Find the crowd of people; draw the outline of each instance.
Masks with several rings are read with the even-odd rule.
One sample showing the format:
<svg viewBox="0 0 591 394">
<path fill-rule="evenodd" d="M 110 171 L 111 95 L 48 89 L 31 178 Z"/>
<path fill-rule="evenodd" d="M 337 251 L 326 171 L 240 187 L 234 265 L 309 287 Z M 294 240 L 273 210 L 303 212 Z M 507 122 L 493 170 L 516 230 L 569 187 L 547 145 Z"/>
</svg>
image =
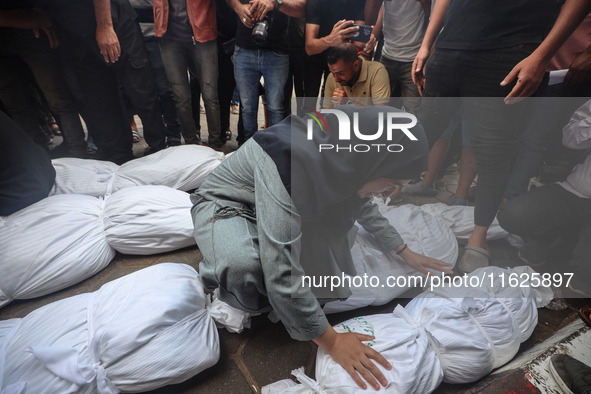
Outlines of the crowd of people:
<svg viewBox="0 0 591 394">
<path fill-rule="evenodd" d="M 142 122 L 147 155 L 179 144 L 206 144 L 217 151 L 232 137 L 230 111 L 235 91 L 239 97 L 238 152 L 215 170 L 193 197 L 196 238 L 205 258 L 201 271 L 207 287 L 221 287 L 221 296 L 233 306 L 257 313 L 273 305 L 294 339 L 314 340 L 347 370 L 361 386 L 384 384 L 383 377 L 370 358 L 389 368 L 382 356 L 358 346 L 365 337 L 336 334 L 326 320 L 316 299 L 294 302 L 289 295 L 301 291 L 287 279 L 291 268 L 300 267 L 290 249 L 296 245 L 329 240 L 312 259 L 329 256 L 330 273 L 346 272 L 339 251 L 354 221 L 373 216 L 378 226 L 365 221 L 382 243 L 419 271 L 448 271 L 445 265 L 407 249 L 399 235 L 358 202 L 374 194 L 391 194 L 395 191 L 418 195 L 437 195 L 433 187 L 456 128 L 461 130 L 461 183 L 451 204 L 466 205 L 469 186 L 477 174 L 474 230 L 458 262 L 458 271 L 467 273 L 491 263 L 486 234 L 501 205 L 521 193 L 540 164 L 547 146 L 591 93 L 591 0 L 504 0 L 500 2 L 476 2 L 468 0 L 31 0 L 0 4 L 0 103 L 15 124 L 46 150 L 48 135 L 59 130 L 64 139 L 59 155 L 88 159 L 88 138 L 97 146 L 95 158 L 121 164 L 133 159 L 132 117 L 137 114 Z M 284 121 L 295 106 L 297 115 L 318 109 L 371 107 L 360 113 L 365 127 L 376 122 L 376 108 L 387 104 L 417 116 L 424 146 L 419 144 L 396 158 L 374 155 L 371 160 L 347 161 L 338 156 L 321 159 L 289 141 L 291 134 L 304 134 L 305 125 L 294 118 Z M 581 226 L 580 239 L 589 239 L 591 218 L 588 161 L 560 185 L 510 201 L 501 212 L 501 223 L 527 240 L 521 258 L 531 264 L 540 263 L 556 239 L 556 225 L 540 222 L 539 212 L 568 200 L 569 212 L 555 211 L 564 226 Z M 573 257 L 573 269 L 589 274 L 588 243 L 580 241 Z M 263 94 L 268 118 L 265 133 L 258 130 L 259 95 Z M 199 106 L 202 98 L 208 130 L 207 142 L 201 140 Z M 564 141 L 571 148 L 589 147 L 577 131 Z M 586 280 L 572 283 L 581 294 L 591 295 Z M 567 70 L 558 82 L 553 81 L 548 71 Z M 296 188 L 296 181 L 313 184 L 313 191 Z M 215 247 L 217 242 L 233 246 L 220 255 Z M 294 227 L 303 233 L 303 240 L 292 238 Z M 589 119 L 588 109 L 578 109 L 583 119 Z M 22 139 L 11 137 L 10 144 L 20 144 Z M 314 171 L 325 167 L 337 172 Z M 341 239 L 327 235 L 334 230 Z"/>
</svg>

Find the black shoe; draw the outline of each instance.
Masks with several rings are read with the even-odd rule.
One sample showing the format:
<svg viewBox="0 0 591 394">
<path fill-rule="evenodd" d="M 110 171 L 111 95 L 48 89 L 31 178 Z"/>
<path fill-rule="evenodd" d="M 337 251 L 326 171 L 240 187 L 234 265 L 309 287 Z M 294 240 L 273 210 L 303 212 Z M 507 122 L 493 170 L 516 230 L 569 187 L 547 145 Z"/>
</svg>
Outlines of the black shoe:
<svg viewBox="0 0 591 394">
<path fill-rule="evenodd" d="M 192 140 L 186 140 L 185 138 L 185 144 L 188 145 L 194 144 L 195 145 L 202 145 L 202 143 L 201 138 L 196 138 Z"/>
<path fill-rule="evenodd" d="M 146 156 L 157 152 L 165 148 L 165 146 L 159 147 L 153 147 L 149 146 L 144 149 L 144 156 Z"/>
<path fill-rule="evenodd" d="M 550 364 L 550 370 L 556 382 L 564 394 L 568 394 L 570 393 L 579 394 L 591 393 L 591 367 L 565 354 L 556 354 L 551 357 Z"/>
<path fill-rule="evenodd" d="M 181 140 L 176 138 L 169 138 L 171 137 L 167 138 L 167 142 L 166 143 L 167 147 L 170 147 L 177 146 L 181 145 Z"/>
</svg>

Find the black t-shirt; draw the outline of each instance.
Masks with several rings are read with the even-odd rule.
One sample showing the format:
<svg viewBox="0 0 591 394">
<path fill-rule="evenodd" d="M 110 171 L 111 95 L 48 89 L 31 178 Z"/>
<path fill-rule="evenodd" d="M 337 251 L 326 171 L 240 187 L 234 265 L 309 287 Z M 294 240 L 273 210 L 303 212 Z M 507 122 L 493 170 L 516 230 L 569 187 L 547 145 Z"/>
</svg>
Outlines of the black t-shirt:
<svg viewBox="0 0 591 394">
<path fill-rule="evenodd" d="M 437 40 L 436 47 L 447 49 L 474 50 L 485 50 L 503 48 L 521 44 L 536 44 L 541 43 L 551 29 L 560 11 L 563 0 L 452 0 L 447 11 L 444 22 L 444 27 Z"/>
<path fill-rule="evenodd" d="M 90 38 L 94 39 L 96 35 L 96 21 L 93 0 L 25 0 L 25 4 L 42 8 L 53 20 L 65 30 L 86 38 Z M 125 21 L 137 19 L 137 15 L 128 0 L 111 0 L 111 12 L 114 25 L 123 25 Z"/>
<path fill-rule="evenodd" d="M 218 39 L 218 43 L 223 44 L 236 37 L 237 21 L 237 16 L 233 9 L 227 4 L 226 0 L 215 0 L 216 14 L 217 27 Z"/>
<path fill-rule="evenodd" d="M 29 0 L 26 2 L 33 6 L 37 6 L 43 9 L 53 20 L 56 23 L 66 30 L 83 37 L 96 37 L 96 21 L 93 2 L 92 0 L 78 0 L 74 1 L 68 0 Z"/>
<path fill-rule="evenodd" d="M 331 32 L 335 24 L 340 20 L 364 20 L 364 14 L 365 0 L 308 0 L 306 7 L 306 23 L 319 25 L 319 31 L 318 38 L 328 36 Z"/>
<path fill-rule="evenodd" d="M 258 45 L 252 38 L 252 34 L 253 28 L 248 28 L 239 20 L 237 20 L 236 43 L 237 46 L 247 49 L 263 49 L 288 54 L 288 38 L 287 34 L 288 18 L 286 14 L 276 10 L 268 12 L 267 17 L 272 17 L 272 21 L 268 30 L 267 38 L 262 45 Z M 248 4 L 250 0 L 241 0 L 241 4 Z"/>
<path fill-rule="evenodd" d="M 164 36 L 166 38 L 186 42 L 191 42 L 193 38 L 193 30 L 188 16 L 186 0 L 169 0 L 169 13 L 167 30 Z"/>
</svg>

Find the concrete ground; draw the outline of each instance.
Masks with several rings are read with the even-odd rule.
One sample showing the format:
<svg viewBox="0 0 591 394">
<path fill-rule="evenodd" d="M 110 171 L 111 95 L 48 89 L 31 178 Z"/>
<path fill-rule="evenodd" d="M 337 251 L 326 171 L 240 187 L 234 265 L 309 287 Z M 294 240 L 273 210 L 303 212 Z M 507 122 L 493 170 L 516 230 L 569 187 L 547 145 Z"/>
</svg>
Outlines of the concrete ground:
<svg viewBox="0 0 591 394">
<path fill-rule="evenodd" d="M 303 366 L 309 376 L 314 376 L 316 346 L 311 342 L 299 342 L 291 339 L 281 323 L 273 324 L 263 315 L 252 319 L 252 327 L 239 334 L 233 334 L 220 329 L 221 357 L 217 365 L 178 385 L 164 387 L 150 393 L 259 393 L 262 386 L 290 376 L 291 370 Z M 585 339 L 587 346 L 591 343 L 591 331 L 578 322 L 577 312 L 581 307 L 590 306 L 589 299 L 565 298 L 566 310 L 539 309 L 539 323 L 531 337 L 522 344 L 516 359 L 521 356 L 525 359 L 502 373 L 490 375 L 472 384 L 460 385 L 442 384 L 435 393 L 485 393 L 558 392 L 551 381 L 543 381 L 537 385 L 531 382 L 532 370 L 530 366 L 541 353 L 552 353 L 559 349 L 569 352 L 568 347 L 553 346 L 552 336 L 561 330 L 569 330 Z M 198 269 L 202 256 L 197 245 L 173 252 L 150 256 L 135 256 L 118 254 L 108 267 L 96 275 L 78 284 L 53 294 L 29 300 L 17 300 L 0 310 L 0 319 L 23 317 L 32 311 L 48 303 L 74 295 L 97 290 L 100 286 L 112 280 L 148 266 L 165 262 L 186 263 Z M 417 291 L 410 291 L 400 298 L 380 307 L 367 307 L 355 311 L 330 315 L 329 320 L 334 324 L 356 316 L 391 312 L 398 303 L 405 305 Z M 524 265 L 517 256 L 517 250 L 504 240 L 491 241 L 491 256 L 493 265 L 510 266 Z M 458 175 L 447 175 L 447 188 L 435 198 L 404 197 L 404 203 L 421 204 L 440 201 L 448 202 L 453 190 L 453 181 Z M 144 144 L 143 139 L 133 147 L 139 157 L 143 151 Z M 223 149 L 227 152 L 237 148 L 233 140 Z M 587 351 L 585 363 L 591 364 L 591 356 Z M 568 297 L 573 296 L 566 290 L 563 296 Z M 232 126 L 236 121 L 236 116 L 232 114 Z M 560 260 L 565 260 L 564 256 L 552 256 Z M 202 126 L 207 124 L 202 114 Z M 551 267 L 540 267 L 541 272 Z M 534 350 L 533 356 L 527 355 Z"/>
</svg>

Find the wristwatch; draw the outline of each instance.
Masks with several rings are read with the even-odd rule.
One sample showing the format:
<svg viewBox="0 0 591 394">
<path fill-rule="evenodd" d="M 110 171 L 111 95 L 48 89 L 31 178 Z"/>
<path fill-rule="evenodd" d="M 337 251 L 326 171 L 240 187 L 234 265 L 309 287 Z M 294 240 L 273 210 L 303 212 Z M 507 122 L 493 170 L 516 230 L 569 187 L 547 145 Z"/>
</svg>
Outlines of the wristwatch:
<svg viewBox="0 0 591 394">
<path fill-rule="evenodd" d="M 282 5 L 283 4 L 283 0 L 275 0 L 275 10 L 278 10 Z"/>
</svg>

